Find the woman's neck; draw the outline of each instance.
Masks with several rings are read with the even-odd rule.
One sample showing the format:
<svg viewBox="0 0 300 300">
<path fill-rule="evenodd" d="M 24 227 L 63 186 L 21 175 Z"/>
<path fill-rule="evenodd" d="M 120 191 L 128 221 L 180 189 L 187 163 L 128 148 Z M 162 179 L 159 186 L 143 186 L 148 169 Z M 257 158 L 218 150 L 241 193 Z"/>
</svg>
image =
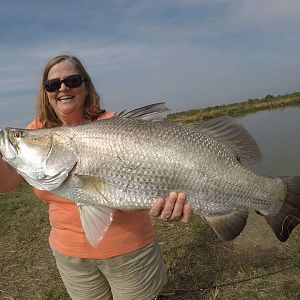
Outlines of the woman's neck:
<svg viewBox="0 0 300 300">
<path fill-rule="evenodd" d="M 66 124 L 67 125 L 76 125 L 81 124 L 86 122 L 88 120 L 82 115 L 78 116 L 68 117 L 67 116 L 63 118 L 60 118 L 60 119 L 65 127 Z"/>
</svg>

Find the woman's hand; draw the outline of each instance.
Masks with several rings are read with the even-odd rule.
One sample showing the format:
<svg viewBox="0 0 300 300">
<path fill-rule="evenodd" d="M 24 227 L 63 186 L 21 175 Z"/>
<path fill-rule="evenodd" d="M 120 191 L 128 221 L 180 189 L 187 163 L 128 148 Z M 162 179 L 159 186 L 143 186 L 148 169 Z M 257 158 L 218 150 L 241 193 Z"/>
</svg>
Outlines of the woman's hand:
<svg viewBox="0 0 300 300">
<path fill-rule="evenodd" d="M 191 221 L 192 214 L 192 210 L 190 205 L 186 203 L 186 198 L 184 193 L 171 192 L 169 196 L 165 198 L 161 197 L 157 198 L 154 203 L 150 211 L 150 216 L 156 218 L 160 217 L 162 219 L 166 221 L 177 221 L 181 220 L 182 222 L 187 223 Z"/>
</svg>

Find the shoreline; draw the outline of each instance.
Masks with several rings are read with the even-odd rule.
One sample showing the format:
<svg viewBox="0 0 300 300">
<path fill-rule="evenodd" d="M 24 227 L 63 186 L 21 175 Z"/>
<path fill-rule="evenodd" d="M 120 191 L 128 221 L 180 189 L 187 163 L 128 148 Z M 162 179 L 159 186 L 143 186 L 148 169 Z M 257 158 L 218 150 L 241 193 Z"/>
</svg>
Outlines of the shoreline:
<svg viewBox="0 0 300 300">
<path fill-rule="evenodd" d="M 273 109 L 291 106 L 300 106 L 300 92 L 295 92 L 290 94 L 274 96 L 272 95 L 268 95 L 264 98 L 248 99 L 247 101 L 228 104 L 219 105 L 215 106 L 196 109 L 170 114 L 167 117 L 167 119 L 172 121 L 184 123 L 194 123 L 226 115 L 227 116 L 237 117 L 264 110 L 271 110 Z"/>
</svg>

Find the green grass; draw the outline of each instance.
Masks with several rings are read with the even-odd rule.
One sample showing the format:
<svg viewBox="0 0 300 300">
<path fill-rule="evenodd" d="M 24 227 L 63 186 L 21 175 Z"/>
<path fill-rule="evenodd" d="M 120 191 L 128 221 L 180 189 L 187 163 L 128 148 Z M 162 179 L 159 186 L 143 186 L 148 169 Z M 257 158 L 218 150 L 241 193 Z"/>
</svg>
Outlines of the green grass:
<svg viewBox="0 0 300 300">
<path fill-rule="evenodd" d="M 168 274 L 168 282 L 158 299 L 208 299 L 226 299 L 230 300 L 251 299 L 300 299 L 300 232 L 299 227 L 295 230 L 287 243 L 279 243 L 262 218 L 253 214 L 248 223 L 253 226 L 245 230 L 242 236 L 231 242 L 223 242 L 218 239 L 212 230 L 203 220 L 195 216 L 189 225 L 170 223 L 154 220 L 155 225 L 163 251 Z M 0 193 L 0 299 L 49 300 L 69 299 L 60 279 L 55 263 L 48 245 L 48 234 L 50 229 L 45 205 L 33 195 L 29 186 L 25 184 L 19 190 L 9 193 Z"/>
<path fill-rule="evenodd" d="M 48 234 L 50 229 L 46 207 L 41 201 L 36 198 L 27 184 L 24 184 L 21 188 L 13 192 L 7 193 L 0 193 L 0 251 L 1 255 L 0 266 L 0 299 L 26 299 L 57 300 L 69 299 L 62 284 L 52 256 L 51 251 L 48 245 Z"/>
</svg>

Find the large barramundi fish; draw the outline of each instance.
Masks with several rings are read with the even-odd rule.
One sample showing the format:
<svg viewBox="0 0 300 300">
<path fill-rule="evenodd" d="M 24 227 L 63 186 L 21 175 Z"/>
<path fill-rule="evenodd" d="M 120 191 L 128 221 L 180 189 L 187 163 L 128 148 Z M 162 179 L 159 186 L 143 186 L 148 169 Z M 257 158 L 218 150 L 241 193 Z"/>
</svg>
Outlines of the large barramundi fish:
<svg viewBox="0 0 300 300">
<path fill-rule="evenodd" d="M 114 209 L 137 210 L 150 208 L 157 196 L 166 196 L 172 191 L 185 192 L 194 212 L 205 218 L 222 240 L 228 241 L 238 236 L 245 226 L 248 215 L 248 208 L 254 209 L 265 217 L 279 240 L 285 241 L 295 226 L 299 223 L 300 211 L 300 177 L 272 178 L 260 175 L 253 171 L 253 166 L 260 161 L 261 155 L 255 141 L 245 129 L 231 118 L 225 117 L 193 125 L 183 125 L 161 120 L 145 119 L 168 110 L 163 103 L 156 103 L 128 112 L 124 111 L 109 119 L 95 121 L 81 125 L 32 130 L 8 128 L 0 131 L 0 151 L 4 159 L 18 171 L 28 183 L 39 189 L 46 190 L 77 203 L 83 227 L 88 240 L 93 246 L 98 243 L 112 220 Z"/>
</svg>

